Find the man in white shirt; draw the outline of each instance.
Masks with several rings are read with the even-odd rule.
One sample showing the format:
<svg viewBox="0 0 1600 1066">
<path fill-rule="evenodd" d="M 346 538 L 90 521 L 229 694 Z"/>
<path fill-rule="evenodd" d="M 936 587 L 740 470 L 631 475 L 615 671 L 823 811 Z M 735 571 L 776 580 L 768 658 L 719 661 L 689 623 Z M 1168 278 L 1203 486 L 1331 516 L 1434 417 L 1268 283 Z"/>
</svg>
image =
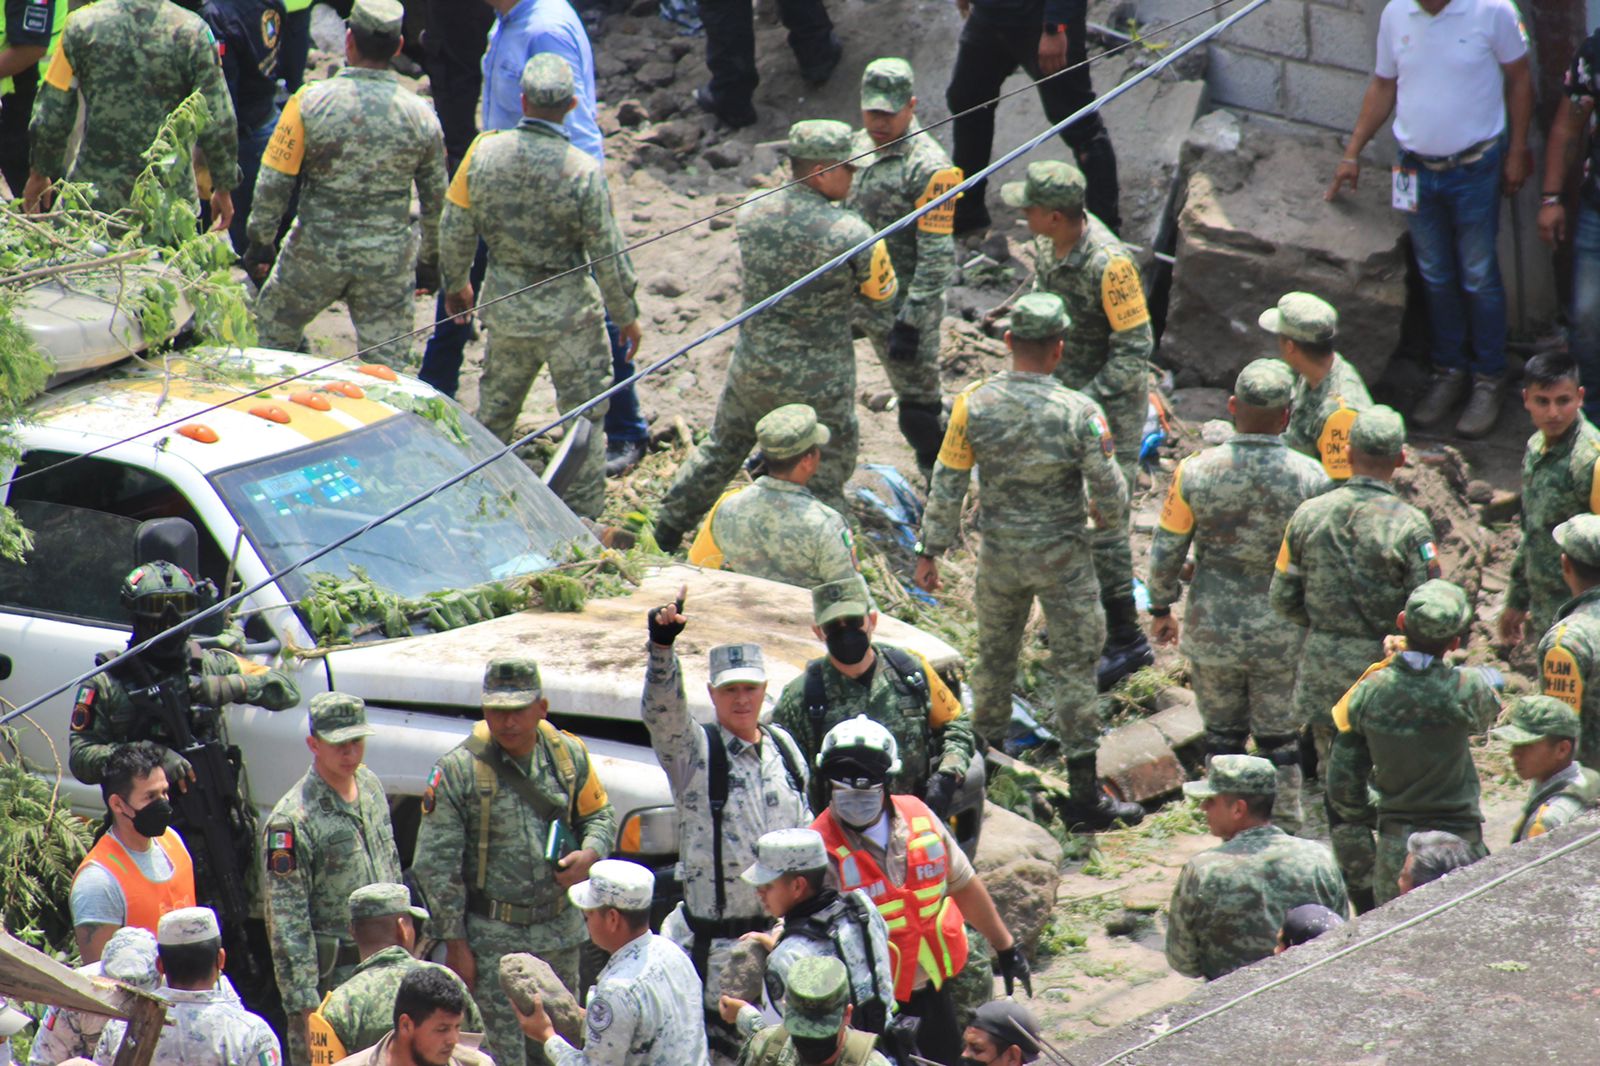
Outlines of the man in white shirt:
<svg viewBox="0 0 1600 1066">
<path fill-rule="evenodd" d="M 1506 299 L 1496 257 L 1499 193 L 1516 194 L 1532 167 L 1526 139 L 1534 105 L 1526 35 L 1513 0 L 1389 0 L 1380 19 L 1375 70 L 1346 150 L 1324 198 L 1333 200 L 1343 184 L 1355 189 L 1360 173 L 1359 153 L 1392 113 L 1400 153 L 1393 175 L 1392 203 L 1405 214 L 1427 292 L 1432 332 L 1433 379 L 1429 390 L 1408 416 L 1413 426 L 1427 427 L 1443 421 L 1470 388 L 1470 398 L 1455 428 L 1458 435 L 1472 439 L 1488 434 L 1498 417 L 1505 386 Z"/>
</svg>

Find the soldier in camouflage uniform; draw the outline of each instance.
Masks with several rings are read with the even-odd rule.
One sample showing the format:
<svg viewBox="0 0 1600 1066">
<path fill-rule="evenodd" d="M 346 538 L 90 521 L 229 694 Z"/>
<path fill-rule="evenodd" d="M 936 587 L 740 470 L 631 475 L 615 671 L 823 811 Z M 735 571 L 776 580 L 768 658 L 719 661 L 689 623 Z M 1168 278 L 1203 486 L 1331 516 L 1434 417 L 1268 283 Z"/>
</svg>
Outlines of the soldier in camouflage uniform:
<svg viewBox="0 0 1600 1066">
<path fill-rule="evenodd" d="M 885 726 L 894 735 L 900 751 L 901 767 L 890 782 L 892 792 L 920 796 L 942 817 L 969 769 L 975 747 L 972 724 L 957 698 L 923 655 L 871 641 L 878 617 L 864 579 L 857 575 L 812 589 L 814 633 L 826 643 L 828 655 L 812 661 L 781 693 L 770 720 L 794 738 L 812 766 L 827 732 L 840 723 L 863 714 Z M 827 802 L 819 782 L 814 780 L 811 798 L 814 809 Z"/>
<path fill-rule="evenodd" d="M 809 766 L 791 736 L 780 726 L 763 726 L 759 721 L 766 691 L 766 674 L 758 644 L 729 644 L 710 648 L 709 692 L 717 724 L 702 726 L 689 713 L 674 642 L 687 623 L 681 600 L 652 612 L 649 618 L 648 660 L 640 713 L 676 803 L 683 902 L 662 927 L 690 956 L 703 980 L 707 1022 L 716 1029 L 723 971 L 735 940 L 743 934 L 771 926 L 753 889 L 739 875 L 757 856 L 757 842 L 767 831 L 807 825 L 813 816 L 805 798 Z M 712 1043 L 732 1043 L 727 1033 L 711 1032 Z"/>
<path fill-rule="evenodd" d="M 815 410 L 806 404 L 789 404 L 768 413 L 756 424 L 756 437 L 767 470 L 753 485 L 729 491 L 713 506 L 689 550 L 689 561 L 696 565 L 724 569 L 808 588 L 853 576 L 858 570 L 852 535 L 843 515 L 812 497 L 806 486 L 820 466 L 822 451 L 832 438 L 828 427 L 817 421 Z"/>
<path fill-rule="evenodd" d="M 1126 528 L 1126 481 L 1114 461 L 1111 432 L 1098 403 L 1051 377 L 1063 353 L 1063 336 L 1070 324 L 1061 299 L 1049 293 L 1032 293 L 1016 301 L 1006 342 L 1012 353 L 1012 369 L 964 391 L 955 402 L 924 515 L 916 575 L 917 584 L 930 593 L 940 587 L 936 557 L 954 542 L 974 466 L 983 483 L 979 523 L 982 534 L 975 599 L 979 630 L 978 659 L 971 670 L 976 727 L 993 745 L 1005 740 L 1011 716 L 1012 688 L 1023 632 L 1035 599 L 1042 604 L 1051 637 L 1047 670 L 1051 680 L 1049 698 L 1069 770 L 1072 819 L 1103 828 L 1120 819 L 1134 824 L 1143 816 L 1139 806 L 1115 801 L 1099 787 L 1095 768 L 1100 729 L 1093 669 L 1102 641 L 1105 622 L 1085 520 L 1092 511 L 1100 528 Z"/>
<path fill-rule="evenodd" d="M 1153 539 L 1149 560 L 1149 595 L 1153 634 L 1161 645 L 1181 639 L 1199 709 L 1206 726 L 1205 754 L 1242 754 L 1252 734 L 1258 754 L 1275 764 L 1278 775 L 1274 820 L 1285 832 L 1298 832 L 1302 821 L 1298 733 L 1301 723 L 1293 713 L 1293 673 L 1283 667 L 1296 659 L 1303 630 L 1284 626 L 1268 605 L 1271 568 L 1289 518 L 1302 502 L 1327 490 L 1331 484 L 1316 462 L 1287 448 L 1279 434 L 1286 423 L 1294 377 L 1282 361 L 1262 358 L 1247 365 L 1238 376 L 1229 406 L 1238 433 L 1220 446 L 1186 457 L 1176 469 Z M 1192 544 L 1196 561 L 1183 627 L 1171 613 L 1180 592 L 1180 575 Z"/>
<path fill-rule="evenodd" d="M 1213 757 L 1205 780 L 1185 783 L 1184 794 L 1200 801 L 1210 831 L 1225 843 L 1191 858 L 1181 872 L 1169 904 L 1165 952 L 1168 962 L 1177 973 L 1211 980 L 1273 955 L 1284 917 L 1293 907 L 1316 902 L 1343 916 L 1349 905 L 1339 871 L 1325 844 L 1288 835 L 1270 822 L 1277 775 L 1272 763 L 1254 756 L 1232 754 Z"/>
<path fill-rule="evenodd" d="M 1561 701 L 1547 696 L 1528 696 L 1514 702 L 1507 724 L 1491 731 L 1494 737 L 1510 745 L 1512 761 L 1519 778 L 1531 781 L 1529 797 L 1511 835 L 1512 844 L 1537 837 L 1572 821 L 1581 813 L 1600 804 L 1600 775 L 1576 762 L 1574 756 L 1581 728 L 1577 713 Z"/>
<path fill-rule="evenodd" d="M 1328 797 L 1343 818 L 1352 823 L 1376 820 L 1378 837 L 1372 885 L 1379 906 L 1399 893 L 1395 882 L 1406 858 L 1406 843 L 1412 833 L 1438 830 L 1452 833 L 1473 847 L 1475 858 L 1488 854 L 1482 843 L 1479 781 L 1468 740 L 1487 731 L 1499 713 L 1498 675 L 1483 668 L 1453 667 L 1442 656 L 1458 647 L 1474 616 L 1465 591 L 1447 581 L 1428 581 L 1410 593 L 1398 623 L 1405 636 L 1404 649 L 1372 666 L 1332 709 L 1337 733 L 1326 774 Z"/>
<path fill-rule="evenodd" d="M 796 962 L 790 975 L 789 993 L 784 1002 L 783 1025 L 758 1031 L 740 1053 L 738 1066 L 801 1066 L 808 1063 L 828 1062 L 834 1066 L 889 1066 L 889 1061 L 874 1049 L 875 1035 L 856 1028 L 849 976 L 844 965 L 834 958 L 808 957 Z"/>
<path fill-rule="evenodd" d="M 495 659 L 486 666 L 483 701 L 485 717 L 470 736 L 438 761 L 425 789 L 413 871 L 432 915 L 430 934 L 446 941 L 446 964 L 481 996 L 490 1053 L 501 1066 L 520 1066 L 529 1059 L 516 1017 L 506 996 L 479 992 L 494 989 L 501 955 L 529 951 L 546 961 L 570 988 L 578 988 L 578 950 L 583 938 L 582 922 L 564 890 L 584 877 L 590 865 L 614 847 L 618 820 L 583 742 L 549 724 L 536 662 L 525 659 Z M 559 821 L 578 846 L 552 865 L 545 859 L 551 823 Z"/>
<path fill-rule="evenodd" d="M 1292 292 L 1283 296 L 1276 307 L 1262 311 L 1257 323 L 1278 337 L 1279 357 L 1298 375 L 1292 398 L 1290 419 L 1283 438 L 1290 447 L 1320 461 L 1329 477 L 1341 483 L 1351 475 L 1348 453 L 1349 432 L 1359 412 L 1371 406 L 1370 396 L 1358 370 L 1333 349 L 1338 321 L 1336 309 L 1318 297 L 1306 292 Z"/>
<path fill-rule="evenodd" d="M 326 995 L 310 1019 L 312 1066 L 331 1066 L 349 1053 L 376 1045 L 393 1027 L 396 996 L 403 979 L 415 970 L 435 967 L 461 986 L 466 1005 L 461 1027 L 465 1032 L 483 1033 L 483 1022 L 477 1006 L 458 975 L 444 967 L 415 958 L 411 953 L 416 941 L 416 921 L 426 921 L 429 915 L 426 909 L 412 905 L 408 887 L 396 882 L 380 882 L 356 888 L 348 897 L 349 926 L 363 957 L 350 976 Z"/>
<path fill-rule="evenodd" d="M 266 822 L 262 849 L 266 887 L 265 910 L 277 982 L 288 1019 L 287 1042 L 292 1066 L 303 1066 L 311 1060 L 306 1021 L 324 994 L 349 979 L 361 957 L 346 925 L 350 892 L 364 885 L 401 880 L 401 866 L 382 782 L 363 763 L 366 739 L 377 731 L 367 723 L 363 700 L 353 695 L 325 691 L 310 699 L 307 745 L 313 756 L 312 767 L 278 800 Z"/>
<path fill-rule="evenodd" d="M 877 305 L 864 327 L 898 397 L 899 427 L 925 476 L 930 476 L 942 440 L 939 348 L 947 291 L 955 272 L 954 240 L 951 234 L 957 198 L 953 198 L 886 238 L 891 261 L 902 285 L 891 305 Z M 864 129 L 855 134 L 851 153 L 861 157 L 847 202 L 874 230 L 883 228 L 959 184 L 963 177 L 937 140 L 916 122 L 912 67 L 902 58 L 880 58 L 867 65 L 862 76 L 861 101 Z"/>
<path fill-rule="evenodd" d="M 40 83 L 29 130 L 32 171 L 22 194 L 30 212 L 48 205 L 48 185 L 61 177 L 95 184 L 95 207 L 111 213 L 126 207 L 135 180 L 145 167 L 142 157 L 171 111 L 192 93 L 201 93 L 209 109 L 209 118 L 198 134 L 197 145 L 208 177 L 214 230 L 226 230 L 233 214 L 231 191 L 239 180 L 236 121 L 213 35 L 200 16 L 163 0 L 104 0 L 69 17 L 56 52 Z M 69 172 L 67 165 L 69 143 L 78 121 L 80 98 L 85 112 L 84 134 Z"/>
<path fill-rule="evenodd" d="M 54 1066 L 74 1058 L 92 1058 L 101 1034 L 109 1020 L 106 1016 L 50 1005 L 40 1020 L 28 1058 L 28 1066 Z M 78 972 L 87 976 L 109 978 L 146 992 L 155 992 L 163 982 L 156 967 L 157 947 L 154 935 L 142 927 L 126 926 L 114 932 L 105 945 L 98 962 L 78 967 Z"/>
<path fill-rule="evenodd" d="M 886 244 L 881 241 L 744 322 L 726 377 L 710 435 L 679 469 L 658 513 L 654 534 L 661 548 L 672 552 L 722 492 L 755 443 L 754 424 L 767 412 L 789 403 L 808 402 L 832 432 L 832 446 L 824 456 L 811 487 L 818 499 L 844 514 L 843 487 L 855 469 L 860 432 L 855 412 L 856 370 L 850 327 L 853 306 L 860 300 L 881 305 L 893 298 L 898 288 Z M 851 131 L 843 122 L 807 119 L 790 127 L 788 149 L 795 184 L 742 205 L 736 217 L 744 304 L 751 307 L 871 236 L 873 231 L 856 213 L 840 206 L 851 186 L 853 168 L 839 164 L 851 156 Z"/>
<path fill-rule="evenodd" d="M 221 931 L 214 913 L 209 908 L 193 907 L 171 911 L 161 917 L 156 936 L 161 967 L 168 986 L 159 993 L 166 1002 L 166 1025 L 149 1060 L 154 1066 L 278 1066 L 282 1061 L 280 1044 L 266 1021 L 243 1008 L 232 989 L 221 982 Z M 115 1018 L 106 1024 L 95 1053 L 98 1066 L 112 1066 L 127 1029 L 127 1022 Z"/>
<path fill-rule="evenodd" d="M 246 269 L 263 284 L 255 305 L 261 345 L 294 350 L 302 345 L 304 327 L 335 300 L 346 302 L 361 349 L 382 345 L 364 357 L 403 370 L 412 362 L 413 290 L 431 291 L 438 285 L 438 220 L 446 185 L 441 129 L 431 107 L 401 83 L 388 64 L 400 47 L 403 10 L 398 0 L 357 0 L 351 11 L 345 46 L 346 66 L 333 78 L 303 87 L 286 104 L 262 159 L 247 227 Z M 280 223 L 298 187 L 297 217 L 280 253 L 274 251 Z M 414 244 L 410 215 L 413 185 L 420 201 L 421 246 Z"/>
<path fill-rule="evenodd" d="M 1155 343 L 1139 272 L 1130 252 L 1104 223 L 1084 209 L 1085 181 L 1082 171 L 1064 162 L 1046 161 L 1029 164 L 1024 182 L 1008 183 L 1001 188 L 1005 204 L 1023 210 L 1029 229 L 1036 237 L 1034 291 L 1055 294 L 1064 302 L 1069 325 L 1063 353 L 1053 372 L 1059 382 L 1097 402 L 1109 426 L 1115 454 L 1130 499 L 1138 483 L 1138 462 L 1149 402 L 1148 360 Z M 1154 661 L 1133 600 L 1130 510 L 1123 506 L 1115 519 L 1105 513 L 1092 534 L 1093 563 L 1105 615 L 1106 639 L 1097 682 L 1103 691 L 1127 674 Z"/>
<path fill-rule="evenodd" d="M 1576 757 L 1589 769 L 1600 770 L 1600 516 L 1584 513 L 1559 524 L 1551 535 L 1561 550 L 1560 567 L 1572 597 L 1561 606 L 1549 630 L 1544 635 L 1539 646 L 1542 694 L 1560 699 L 1578 713 L 1581 725 Z"/>
<path fill-rule="evenodd" d="M 1390 481 L 1403 459 L 1405 427 L 1399 414 L 1380 405 L 1359 413 L 1350 434 L 1351 477 L 1342 485 L 1299 506 L 1288 524 L 1268 593 L 1272 608 L 1289 621 L 1307 629 L 1296 673 L 1294 703 L 1296 721 L 1312 728 L 1321 765 L 1325 766 L 1335 729 L 1331 708 L 1371 664 L 1383 658 L 1383 641 L 1410 592 L 1427 580 L 1441 576 L 1431 523 L 1424 513 L 1400 499 Z M 1370 824 L 1344 823 L 1336 807 L 1328 806 L 1331 841 L 1357 912 L 1371 908 L 1373 844 Z"/>
<path fill-rule="evenodd" d="M 1575 515 L 1600 511 L 1600 433 L 1581 409 L 1585 394 L 1576 364 L 1567 354 L 1551 352 L 1533 356 L 1524 367 L 1522 397 L 1536 430 L 1527 442 L 1522 467 L 1521 530 L 1498 628 L 1503 644 L 1519 644 L 1527 627 L 1542 635 L 1549 627 L 1569 593 L 1561 576 L 1560 551 L 1550 533 L 1557 524 Z"/>
<path fill-rule="evenodd" d="M 521 75 L 524 118 L 514 130 L 483 133 L 472 143 L 449 188 L 441 224 L 441 251 L 447 310 L 460 314 L 472 306 L 474 295 L 469 275 L 480 237 L 488 246 L 488 267 L 481 300 L 491 300 L 532 284 L 541 287 L 482 309 L 489 337 L 480 387 L 479 420 L 503 441 L 509 442 L 533 379 L 548 364 L 562 412 L 585 402 L 611 384 L 610 344 L 604 324 L 608 310 L 624 342 L 636 353 L 641 335 L 634 295 L 636 278 L 613 215 L 601 163 L 571 143 L 561 118 L 576 106 L 573 70 L 558 54 L 540 53 L 528 60 Z M 565 498 L 579 515 L 598 518 L 604 505 L 605 456 L 599 433 L 608 405 L 602 402 L 585 413 L 595 432 L 587 454 Z M 595 266 L 548 280 L 589 261 Z"/>
</svg>

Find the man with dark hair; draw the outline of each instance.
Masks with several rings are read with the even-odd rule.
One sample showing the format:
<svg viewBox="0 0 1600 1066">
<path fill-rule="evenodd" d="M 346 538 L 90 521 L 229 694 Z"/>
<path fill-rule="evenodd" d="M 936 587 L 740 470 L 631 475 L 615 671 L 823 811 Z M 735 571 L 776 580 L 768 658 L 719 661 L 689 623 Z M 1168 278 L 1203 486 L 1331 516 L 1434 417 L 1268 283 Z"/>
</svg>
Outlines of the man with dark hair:
<svg viewBox="0 0 1600 1066">
<path fill-rule="evenodd" d="M 1346 923 L 1346 917 L 1319 904 L 1302 904 L 1291 909 L 1287 914 L 1278 935 L 1278 942 L 1274 954 L 1281 954 L 1290 948 L 1307 942 Z"/>
<path fill-rule="evenodd" d="M 1030 1009 L 1015 1000 L 997 999 L 980 1006 L 963 1033 L 964 1052 L 963 1063 L 978 1066 L 1018 1066 L 1038 1060 L 1041 1050 L 1039 1024 Z"/>
<path fill-rule="evenodd" d="M 1567 704 L 1548 696 L 1526 696 L 1514 703 L 1507 725 L 1494 729 L 1491 735 L 1509 744 L 1514 768 L 1520 778 L 1531 782 L 1529 797 L 1512 833 L 1512 844 L 1539 836 L 1568 822 L 1600 802 L 1600 774 L 1575 762 L 1574 755 L 1581 728 L 1578 716 Z"/>
<path fill-rule="evenodd" d="M 1277 780 L 1272 762 L 1253 756 L 1233 754 L 1213 757 L 1205 780 L 1184 784 L 1185 796 L 1199 800 L 1210 832 L 1225 841 L 1220 847 L 1198 854 L 1186 862 L 1170 899 L 1166 949 L 1167 962 L 1180 974 L 1212 980 L 1273 954 L 1278 932 L 1290 908 L 1313 900 L 1342 915 L 1348 911 L 1348 900 L 1339 871 L 1326 845 L 1286 834 L 1270 822 Z"/>
<path fill-rule="evenodd" d="M 1544 634 L 1539 646 L 1543 694 L 1561 700 L 1577 712 L 1582 726 L 1576 750 L 1579 761 L 1592 770 L 1600 770 L 1600 515 L 1582 513 L 1558 525 L 1551 535 L 1561 550 L 1560 563 L 1562 576 L 1572 597 L 1558 609 L 1551 628 Z"/>
<path fill-rule="evenodd" d="M 1471 864 L 1481 857 L 1467 842 L 1446 831 L 1425 831 L 1411 834 L 1407 841 L 1407 856 L 1397 879 L 1399 894 L 1404 895 L 1415 889 Z"/>
<path fill-rule="evenodd" d="M 460 981 L 439 966 L 420 965 L 402 979 L 394 996 L 392 1012 L 392 1028 L 374 1045 L 340 1060 L 337 1066 L 494 1066 L 489 1056 L 460 1041 L 462 1025 L 470 998 Z"/>
<path fill-rule="evenodd" d="M 1290 417 L 1282 439 L 1293 449 L 1320 461 L 1326 474 L 1338 483 L 1351 476 L 1348 450 L 1350 430 L 1359 412 L 1373 405 L 1360 372 L 1334 349 L 1339 315 L 1330 304 L 1311 293 L 1293 292 L 1284 295 L 1275 307 L 1263 311 L 1258 320 L 1260 326 L 1277 337 L 1279 357 L 1297 376 L 1290 403 Z"/>
<path fill-rule="evenodd" d="M 1586 393 L 1579 380 L 1579 367 L 1570 356 L 1549 351 L 1530 358 L 1524 368 L 1522 400 L 1536 428 L 1526 445 L 1522 466 L 1521 533 L 1510 572 L 1505 604 L 1497 624 L 1501 642 L 1513 646 L 1522 640 L 1527 630 L 1543 635 L 1569 593 L 1561 577 L 1560 551 L 1551 534 L 1555 527 L 1572 516 L 1600 511 L 1600 432 L 1582 411 Z"/>
<path fill-rule="evenodd" d="M 106 760 L 100 782 L 111 824 L 82 861 L 73 880 L 69 902 L 80 956 L 87 963 L 98 961 L 106 943 L 122 926 L 135 926 L 155 932 L 161 916 L 176 909 L 195 907 L 196 896 L 192 861 L 181 837 L 170 825 L 174 812 L 168 800 L 168 780 L 162 766 L 166 752 L 155 743 L 146 741 L 121 746 Z"/>
</svg>

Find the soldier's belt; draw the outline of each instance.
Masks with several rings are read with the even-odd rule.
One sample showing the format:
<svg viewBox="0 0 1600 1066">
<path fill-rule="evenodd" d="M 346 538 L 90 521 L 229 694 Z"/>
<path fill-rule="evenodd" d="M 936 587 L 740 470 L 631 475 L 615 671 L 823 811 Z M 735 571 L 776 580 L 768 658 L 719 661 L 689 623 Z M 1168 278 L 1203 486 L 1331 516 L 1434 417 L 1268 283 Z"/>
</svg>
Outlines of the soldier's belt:
<svg viewBox="0 0 1600 1066">
<path fill-rule="evenodd" d="M 714 939 L 731 939 L 739 937 L 748 932 L 769 930 L 774 922 L 769 916 L 737 917 L 722 919 L 707 919 L 696 916 L 685 908 L 683 914 L 687 924 L 696 937 L 708 937 Z"/>
<path fill-rule="evenodd" d="M 565 910 L 566 902 L 564 893 L 547 905 L 515 904 L 494 899 L 476 892 L 471 892 L 468 896 L 466 912 L 480 917 L 509 924 L 526 926 L 548 921 L 557 917 Z"/>
</svg>

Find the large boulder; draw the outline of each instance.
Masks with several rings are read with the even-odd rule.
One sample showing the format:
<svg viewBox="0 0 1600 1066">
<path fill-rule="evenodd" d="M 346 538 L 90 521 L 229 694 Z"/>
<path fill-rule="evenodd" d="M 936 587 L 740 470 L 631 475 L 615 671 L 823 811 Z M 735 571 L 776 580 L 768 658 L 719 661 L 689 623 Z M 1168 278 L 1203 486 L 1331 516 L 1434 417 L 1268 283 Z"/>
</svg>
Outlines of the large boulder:
<svg viewBox="0 0 1600 1066">
<path fill-rule="evenodd" d="M 1007 809 L 985 801 L 983 828 L 973 864 L 981 875 L 1000 868 L 1020 858 L 1033 858 L 1044 862 L 1057 869 L 1062 862 L 1063 852 L 1060 843 L 1043 827 Z"/>
<path fill-rule="evenodd" d="M 1045 829 L 1010 811 L 990 803 L 985 806 L 984 824 L 974 864 L 1008 929 L 1030 957 L 1035 953 L 1039 937 L 1051 913 L 1060 881 L 1061 846 Z"/>
<path fill-rule="evenodd" d="M 1329 203 L 1322 196 L 1342 150 L 1335 135 L 1305 136 L 1217 110 L 1196 122 L 1184 147 L 1185 184 L 1167 323 L 1158 359 L 1174 369 L 1179 386 L 1231 387 L 1237 372 L 1251 359 L 1276 352 L 1274 341 L 1257 326 L 1258 315 L 1290 289 L 1313 291 L 1333 304 L 1340 313 L 1339 349 L 1371 383 L 1381 377 L 1397 344 L 1405 302 L 1405 226 L 1401 215 L 1391 208 L 1388 169 L 1369 159 L 1358 190 Z"/>
</svg>

